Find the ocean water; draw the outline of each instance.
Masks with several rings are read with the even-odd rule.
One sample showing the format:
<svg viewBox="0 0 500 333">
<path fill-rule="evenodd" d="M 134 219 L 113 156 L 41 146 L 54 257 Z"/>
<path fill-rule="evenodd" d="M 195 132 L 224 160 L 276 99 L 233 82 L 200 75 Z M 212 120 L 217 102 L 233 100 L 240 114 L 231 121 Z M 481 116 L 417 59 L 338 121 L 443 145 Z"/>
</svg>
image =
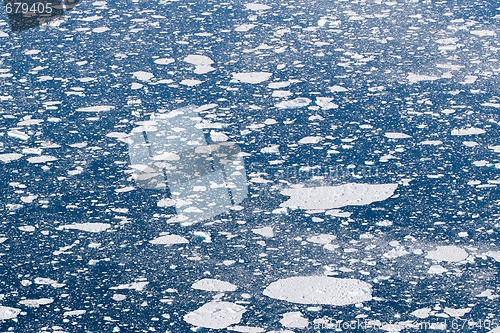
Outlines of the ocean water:
<svg viewBox="0 0 500 333">
<path fill-rule="evenodd" d="M 25 17 L 8 15 L 7 3 L 0 14 L 0 331 L 5 332 L 414 332 L 496 332 L 500 331 L 499 167 L 499 4 L 493 1 L 342 1 L 230 2 L 180 1 L 99 1 L 68 4 L 43 23 Z"/>
</svg>

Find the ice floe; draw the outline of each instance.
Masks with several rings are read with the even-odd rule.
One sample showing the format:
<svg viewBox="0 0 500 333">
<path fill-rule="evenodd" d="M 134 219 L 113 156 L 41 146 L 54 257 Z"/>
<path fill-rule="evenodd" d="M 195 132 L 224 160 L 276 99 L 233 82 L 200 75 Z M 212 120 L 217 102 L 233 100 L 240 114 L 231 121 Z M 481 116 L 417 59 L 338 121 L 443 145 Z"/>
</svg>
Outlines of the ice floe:
<svg viewBox="0 0 500 333">
<path fill-rule="evenodd" d="M 442 261 L 447 262 L 459 262 L 465 260 L 468 256 L 468 252 L 461 248 L 457 246 L 451 245 L 453 246 L 440 246 L 435 250 L 429 251 L 425 258 L 431 259 L 435 261 L 442 262 Z"/>
<path fill-rule="evenodd" d="M 240 322 L 243 314 L 246 310 L 243 306 L 234 303 L 221 301 L 213 301 L 205 304 L 196 310 L 189 313 L 184 316 L 184 321 L 194 326 L 215 329 L 223 329 L 229 326 Z"/>
<path fill-rule="evenodd" d="M 151 244 L 158 245 L 169 245 L 182 244 L 186 244 L 190 242 L 184 237 L 178 235 L 174 235 L 170 234 L 169 235 L 165 235 L 161 236 L 149 241 Z"/>
<path fill-rule="evenodd" d="M 374 184 L 348 183 L 338 186 L 306 187 L 297 187 L 286 189 L 281 191 L 282 195 L 291 197 L 290 199 L 282 203 L 280 207 L 287 207 L 293 209 L 302 209 L 321 210 L 345 207 L 346 206 L 355 206 L 366 205 L 388 199 L 393 195 L 398 186 L 397 184 Z"/>
<path fill-rule="evenodd" d="M 244 83 L 255 84 L 261 83 L 270 79 L 272 75 L 272 73 L 266 72 L 242 72 L 240 73 L 233 73 L 232 75 L 234 80 Z"/>
<path fill-rule="evenodd" d="M 359 303 L 372 300 L 372 288 L 370 284 L 357 279 L 346 279 L 323 276 L 303 276 L 301 277 L 292 277 L 279 280 L 270 284 L 264 291 L 264 295 L 272 298 L 299 304 L 316 304 L 341 306 Z"/>
<path fill-rule="evenodd" d="M 0 320 L 3 320 L 14 319 L 20 314 L 21 310 L 19 309 L 0 305 Z"/>
<path fill-rule="evenodd" d="M 76 223 L 74 224 L 69 224 L 63 225 L 58 227 L 57 230 L 76 230 L 80 231 L 93 232 L 93 233 L 105 231 L 111 227 L 111 225 L 107 223 Z"/>
<path fill-rule="evenodd" d="M 207 291 L 222 292 L 230 292 L 235 291 L 237 290 L 237 286 L 233 284 L 228 282 L 215 279 L 212 279 L 206 278 L 195 282 L 192 286 L 192 288 L 195 289 Z"/>
</svg>

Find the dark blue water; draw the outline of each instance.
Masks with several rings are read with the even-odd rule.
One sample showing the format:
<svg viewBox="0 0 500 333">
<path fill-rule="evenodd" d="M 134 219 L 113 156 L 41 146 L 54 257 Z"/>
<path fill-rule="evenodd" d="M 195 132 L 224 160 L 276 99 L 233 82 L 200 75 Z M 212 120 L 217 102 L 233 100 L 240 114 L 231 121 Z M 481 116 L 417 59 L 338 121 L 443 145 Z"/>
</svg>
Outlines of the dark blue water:
<svg viewBox="0 0 500 333">
<path fill-rule="evenodd" d="M 12 33 L 6 13 L 0 12 L 0 154 L 23 154 L 17 160 L 0 162 L 0 249 L 0 305 L 22 310 L 17 318 L 0 321 L 1 332 L 190 332 L 192 327 L 182 317 L 213 299 L 216 293 L 192 289 L 191 284 L 205 277 L 236 283 L 238 291 L 224 294 L 223 299 L 247 307 L 239 325 L 260 327 L 266 332 L 285 328 L 279 322 L 285 312 L 301 311 L 311 326 L 297 332 L 335 331 L 312 327 L 315 319 L 351 321 L 364 317 L 384 323 L 417 322 L 447 323 L 441 332 L 487 332 L 499 325 L 499 175 L 498 4 L 492 1 L 423 2 L 391 4 L 321 1 L 311 2 L 267 3 L 272 9 L 261 11 L 246 10 L 243 2 L 138 2 L 112 1 L 104 6 L 85 1 L 53 23 Z M 201 121 L 222 125 L 201 129 L 210 144 L 210 130 L 225 134 L 244 154 L 248 194 L 239 207 L 190 226 L 167 222 L 176 215 L 175 207 L 158 207 L 158 201 L 172 196 L 168 191 L 143 188 L 134 180 L 127 142 L 113 137 L 112 132 L 128 133 L 152 116 L 189 105 L 211 105 L 197 112 Z M 359 279 L 372 284 L 374 299 L 361 305 L 311 307 L 272 299 L 261 294 L 266 286 L 283 277 L 324 274 L 326 267 L 338 277 Z M 340 208 L 351 216 L 341 217 L 298 209 L 275 212 L 286 199 L 279 191 L 295 184 L 330 186 L 350 183 L 399 184 L 394 196 L 381 202 Z M 428 250 L 451 244 L 466 250 L 469 258 L 461 263 L 433 262 L 425 256 Z M 182 60 L 191 53 L 211 57 L 215 70 L 206 74 L 193 74 L 194 66 Z M 255 84 L 233 81 L 233 72 L 270 72 L 271 79 Z M 190 243 L 167 246 L 148 243 L 163 232 L 184 236 Z M 337 235 L 335 251 L 306 241 L 308 237 L 324 233 Z M 60 228 L 75 223 L 109 223 L 108 230 L 96 233 Z M 280 101 L 308 97 L 310 105 L 289 109 L 275 107 Z M 143 279 L 149 282 L 143 290 L 117 290 L 109 288 Z M 394 247 L 395 240 L 410 254 L 392 259 L 382 256 Z M 276 236 L 265 239 L 250 229 L 272 225 Z M 76 109 L 106 104 L 115 108 L 102 112 L 80 112 Z M 20 300 L 52 298 L 51 304 L 29 307 Z M 445 308 L 471 309 L 459 319 L 446 315 Z M 432 308 L 433 314 L 425 320 L 410 314 L 419 308 Z M 338 108 L 322 109 L 317 97 L 329 97 Z M 33 163 L 28 160 L 41 154 L 56 157 L 52 162 Z M 479 128 L 482 134 L 452 135 L 456 129 Z M 302 145 L 297 142 L 306 136 L 321 136 L 320 143 Z M 65 284 L 60 287 L 35 283 L 40 276 Z M 155 75 L 148 83 L 133 77 L 138 70 Z M 386 132 L 406 133 L 409 139 L 387 139 Z M 431 275 L 428 268 L 439 263 L 447 272 Z M 279 145 L 279 154 L 262 153 L 261 148 Z M 410 73 L 432 77 L 412 84 Z M 292 81 L 287 87 L 272 89 L 268 83 Z M 154 59 L 171 57 L 175 62 L 159 66 Z M 191 87 L 180 82 L 186 79 L 198 79 L 202 83 Z M 237 31 L 240 24 L 255 24 L 249 31 Z M 286 90 L 289 97 L 274 97 L 274 90 Z M 63 315 L 70 310 L 86 310 L 79 316 Z M 329 87 L 342 85 L 347 92 L 333 92 Z M 122 301 L 112 299 L 116 293 L 126 295 Z M 301 171 L 300 167 L 316 167 L 315 172 Z M 211 242 L 199 235 L 199 231 L 210 234 Z M 30 119 L 40 120 L 37 124 L 23 125 Z M 476 297 L 489 289 L 491 297 Z M 469 318 L 476 324 L 462 326 Z M 454 319 L 460 322 L 460 327 L 451 326 Z M 92 30 L 106 26 L 104 33 Z M 350 331 L 370 331 L 359 327 Z M 317 22 L 326 17 L 326 25 Z"/>
</svg>

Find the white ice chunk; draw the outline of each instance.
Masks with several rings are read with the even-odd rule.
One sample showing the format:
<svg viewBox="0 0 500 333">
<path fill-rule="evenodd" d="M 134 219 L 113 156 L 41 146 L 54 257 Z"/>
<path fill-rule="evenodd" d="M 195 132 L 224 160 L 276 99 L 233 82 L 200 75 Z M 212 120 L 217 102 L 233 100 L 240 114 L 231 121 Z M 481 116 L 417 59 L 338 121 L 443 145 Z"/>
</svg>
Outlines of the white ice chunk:
<svg viewBox="0 0 500 333">
<path fill-rule="evenodd" d="M 21 158 L 24 155 L 17 153 L 3 153 L 5 154 L 0 154 L 0 162 L 7 163 L 11 163 L 9 162 L 15 161 Z"/>
<path fill-rule="evenodd" d="M 152 73 L 144 71 L 137 71 L 132 73 L 133 77 L 141 81 L 146 82 L 150 81 L 153 77 L 154 76 Z"/>
<path fill-rule="evenodd" d="M 444 261 L 447 262 L 459 262 L 465 260 L 468 256 L 468 252 L 463 249 L 457 246 L 451 245 L 453 246 L 440 246 L 435 250 L 428 252 L 426 258 L 434 260 L 440 262 Z"/>
<path fill-rule="evenodd" d="M 273 8 L 269 6 L 264 4 L 254 3 L 248 3 L 250 4 L 245 4 L 246 9 L 256 11 L 262 11 L 267 10 Z"/>
<path fill-rule="evenodd" d="M 185 315 L 183 319 L 188 323 L 194 326 L 215 329 L 223 329 L 229 326 L 240 322 L 243 314 L 246 311 L 244 307 L 234 303 L 218 301 L 212 301 L 202 306 L 196 310 Z"/>
<path fill-rule="evenodd" d="M 294 209 L 312 209 L 320 210 L 338 208 L 349 206 L 354 206 L 367 205 L 376 202 L 385 200 L 391 197 L 394 193 L 398 186 L 397 184 L 372 184 L 350 183 L 342 185 L 334 186 L 313 187 L 307 188 L 299 187 L 282 190 L 280 194 L 291 197 L 279 206 Z"/>
<path fill-rule="evenodd" d="M 129 283 L 127 284 L 123 284 L 113 287 L 109 288 L 112 290 L 132 290 L 141 291 L 150 283 L 147 281 L 138 281 L 136 282 Z"/>
<path fill-rule="evenodd" d="M 383 135 L 387 138 L 394 139 L 402 139 L 411 138 L 411 136 L 404 133 L 396 132 L 387 132 Z"/>
<path fill-rule="evenodd" d="M 372 299 L 372 289 L 370 284 L 357 279 L 345 279 L 322 276 L 310 276 L 308 277 L 294 277 L 282 279 L 272 283 L 264 290 L 264 295 L 272 298 L 300 304 L 318 304 L 342 306 L 369 301 Z"/>
<path fill-rule="evenodd" d="M 185 244 L 190 242 L 185 238 L 181 236 L 177 235 L 164 235 L 149 241 L 149 243 L 157 245 L 166 245 Z"/>
<path fill-rule="evenodd" d="M 110 228 L 111 226 L 110 224 L 106 223 L 74 223 L 76 224 L 71 224 L 63 225 L 58 227 L 57 230 L 75 230 L 91 232 L 101 232 L 106 230 Z"/>
<path fill-rule="evenodd" d="M 228 282 L 215 279 L 213 279 L 205 278 L 194 283 L 192 286 L 193 289 L 208 291 L 223 292 L 230 292 L 235 291 L 237 290 L 237 286 L 233 284 Z"/>
<path fill-rule="evenodd" d="M 455 129 L 451 131 L 451 135 L 456 136 L 478 135 L 486 133 L 487 132 L 483 129 L 474 127 L 467 127 L 469 128 L 465 128 Z"/>
<path fill-rule="evenodd" d="M 233 78 L 234 79 L 240 82 L 252 84 L 257 84 L 266 81 L 270 79 L 272 75 L 272 73 L 266 72 L 243 72 L 241 73 L 234 73 L 232 74 Z"/>
<path fill-rule="evenodd" d="M 256 234 L 260 235 L 267 238 L 271 238 L 274 237 L 274 232 L 273 228 L 268 226 L 269 227 L 265 227 L 252 229 L 252 232 Z"/>
<path fill-rule="evenodd" d="M 307 318 L 305 318 L 301 312 L 295 311 L 297 312 L 291 312 L 285 313 L 284 312 L 283 317 L 280 321 L 280 322 L 284 327 L 291 328 L 307 328 L 309 324 L 309 322 Z"/>
<path fill-rule="evenodd" d="M 108 105 L 99 105 L 101 106 L 96 106 L 84 107 L 76 109 L 77 112 L 105 112 L 114 109 L 114 106 Z"/>
<path fill-rule="evenodd" d="M 0 304 L 0 320 L 3 320 L 14 319 L 18 316 L 21 311 L 20 309 L 10 307 L 2 306 Z"/>
<path fill-rule="evenodd" d="M 292 100 L 288 100 L 280 102 L 276 104 L 276 107 L 284 109 L 290 109 L 299 108 L 307 106 L 311 103 L 311 99 L 303 97 L 299 97 Z"/>
<path fill-rule="evenodd" d="M 410 73 L 409 75 L 408 73 L 407 80 L 408 80 L 410 84 L 417 83 L 423 81 L 432 81 L 440 79 L 440 77 L 435 76 L 425 75 Z"/>
</svg>

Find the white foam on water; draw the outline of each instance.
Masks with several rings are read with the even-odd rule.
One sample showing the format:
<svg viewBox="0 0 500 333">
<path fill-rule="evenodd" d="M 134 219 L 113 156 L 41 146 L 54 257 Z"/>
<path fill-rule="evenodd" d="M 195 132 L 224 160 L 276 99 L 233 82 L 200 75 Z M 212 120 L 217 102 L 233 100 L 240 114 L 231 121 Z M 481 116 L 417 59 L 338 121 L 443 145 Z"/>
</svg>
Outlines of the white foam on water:
<svg viewBox="0 0 500 333">
<path fill-rule="evenodd" d="M 194 283 L 192 286 L 193 289 L 208 291 L 223 292 L 229 292 L 236 291 L 238 287 L 235 285 L 231 283 L 225 281 L 214 279 L 205 278 Z"/>
<path fill-rule="evenodd" d="M 372 288 L 370 284 L 357 279 L 345 279 L 322 276 L 292 277 L 279 280 L 270 284 L 264 291 L 264 295 L 271 298 L 301 304 L 317 304 L 343 306 L 372 300 Z"/>
<path fill-rule="evenodd" d="M 440 246 L 435 250 L 427 252 L 426 258 L 431 259 L 435 261 L 442 262 L 459 262 L 465 260 L 468 256 L 468 252 L 463 249 L 457 246 Z"/>
<path fill-rule="evenodd" d="M 355 206 L 366 205 L 388 199 L 393 195 L 399 184 L 374 184 L 348 183 L 337 186 L 328 186 L 304 188 L 305 187 L 298 187 L 282 190 L 280 194 L 291 197 L 290 199 L 282 203 L 280 207 L 287 207 L 293 209 L 304 209 L 321 210 L 345 207 L 346 206 Z"/>
<path fill-rule="evenodd" d="M 173 235 L 169 234 L 171 235 L 165 235 L 161 236 L 149 241 L 149 243 L 156 245 L 169 245 L 182 244 L 186 244 L 190 242 L 185 238 L 181 236 L 177 235 Z"/>
<path fill-rule="evenodd" d="M 57 230 L 74 230 L 90 232 L 95 232 L 93 233 L 105 231 L 111 227 L 111 225 L 107 223 L 74 223 L 76 224 L 71 224 L 63 225 L 58 227 Z"/>
<path fill-rule="evenodd" d="M 234 303 L 221 301 L 213 301 L 205 304 L 196 310 L 186 314 L 183 318 L 186 322 L 194 326 L 215 329 L 223 329 L 229 326 L 240 322 L 243 314 L 246 310 L 244 307 Z"/>
</svg>

